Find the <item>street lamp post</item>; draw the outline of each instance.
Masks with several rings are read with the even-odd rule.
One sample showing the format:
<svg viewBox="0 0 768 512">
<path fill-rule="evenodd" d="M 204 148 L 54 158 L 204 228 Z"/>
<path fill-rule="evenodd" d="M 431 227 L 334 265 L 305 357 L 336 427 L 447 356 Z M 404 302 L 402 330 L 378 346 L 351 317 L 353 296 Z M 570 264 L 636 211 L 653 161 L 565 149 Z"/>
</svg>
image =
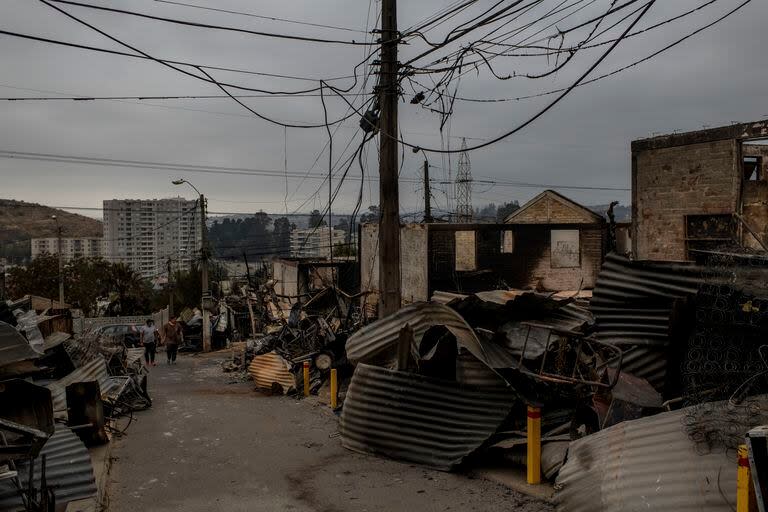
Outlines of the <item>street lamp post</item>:
<svg viewBox="0 0 768 512">
<path fill-rule="evenodd" d="M 210 314 L 206 307 L 206 300 L 209 294 L 208 271 L 208 252 L 206 232 L 207 232 L 206 225 L 205 200 L 204 195 L 191 183 L 185 179 L 179 179 L 171 181 L 175 185 L 187 184 L 192 187 L 199 196 L 201 231 L 201 264 L 202 298 L 201 308 L 203 316 L 203 326 L 202 333 L 203 351 L 208 353 L 211 349 Z"/>
<path fill-rule="evenodd" d="M 56 215 L 52 215 L 51 217 L 54 221 L 56 225 L 57 237 L 58 270 L 59 299 L 59 307 L 64 308 L 64 291 L 63 268 L 62 241 L 62 228 L 59 224 L 58 219 Z"/>
</svg>

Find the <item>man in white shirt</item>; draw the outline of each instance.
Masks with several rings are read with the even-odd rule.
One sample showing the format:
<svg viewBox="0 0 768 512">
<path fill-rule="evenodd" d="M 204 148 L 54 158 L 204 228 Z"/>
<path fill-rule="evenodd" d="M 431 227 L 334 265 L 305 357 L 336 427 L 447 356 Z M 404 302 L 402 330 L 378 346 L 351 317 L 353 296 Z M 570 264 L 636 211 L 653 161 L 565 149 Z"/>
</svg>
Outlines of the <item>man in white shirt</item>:
<svg viewBox="0 0 768 512">
<path fill-rule="evenodd" d="M 140 327 L 141 344 L 145 347 L 144 355 L 145 361 L 147 366 L 155 366 L 155 357 L 157 344 L 158 332 L 154 325 L 153 320 L 148 319 L 145 326 Z"/>
</svg>

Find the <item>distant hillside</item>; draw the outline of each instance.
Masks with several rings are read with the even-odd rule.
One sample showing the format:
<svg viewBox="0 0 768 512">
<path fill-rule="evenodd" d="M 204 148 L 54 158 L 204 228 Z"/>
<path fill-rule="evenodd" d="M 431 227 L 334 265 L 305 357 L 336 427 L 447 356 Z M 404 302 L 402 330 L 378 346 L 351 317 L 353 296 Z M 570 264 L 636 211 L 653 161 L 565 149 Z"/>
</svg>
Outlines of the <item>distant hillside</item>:
<svg viewBox="0 0 768 512">
<path fill-rule="evenodd" d="M 0 199 L 0 256 L 7 257 L 13 261 L 23 260 L 29 257 L 30 251 L 29 238 L 52 237 L 56 236 L 56 226 L 51 216 L 56 215 L 62 228 L 64 237 L 80 237 L 103 236 L 102 221 L 38 204 L 6 199 Z"/>
</svg>

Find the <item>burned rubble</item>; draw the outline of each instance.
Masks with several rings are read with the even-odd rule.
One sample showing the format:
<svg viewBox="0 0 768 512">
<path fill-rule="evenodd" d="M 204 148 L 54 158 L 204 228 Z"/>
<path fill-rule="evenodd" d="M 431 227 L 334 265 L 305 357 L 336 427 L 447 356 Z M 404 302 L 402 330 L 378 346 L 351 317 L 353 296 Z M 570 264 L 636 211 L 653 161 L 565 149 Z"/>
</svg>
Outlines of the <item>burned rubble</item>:
<svg viewBox="0 0 768 512">
<path fill-rule="evenodd" d="M 67 317 L 64 311 L 39 315 L 33 310 L 10 310 L 6 304 L 0 304 L 0 373 L 0 440 L 2 447 L 0 458 L 0 510 L 21 510 L 38 511 L 59 510 L 69 502 L 91 497 L 97 492 L 89 448 L 109 442 L 112 437 L 124 435 L 134 412 L 148 408 L 152 403 L 147 387 L 147 371 L 141 360 L 141 349 L 126 347 L 121 340 L 93 333 L 74 335 L 70 332 L 50 331 L 51 318 Z"/>
</svg>

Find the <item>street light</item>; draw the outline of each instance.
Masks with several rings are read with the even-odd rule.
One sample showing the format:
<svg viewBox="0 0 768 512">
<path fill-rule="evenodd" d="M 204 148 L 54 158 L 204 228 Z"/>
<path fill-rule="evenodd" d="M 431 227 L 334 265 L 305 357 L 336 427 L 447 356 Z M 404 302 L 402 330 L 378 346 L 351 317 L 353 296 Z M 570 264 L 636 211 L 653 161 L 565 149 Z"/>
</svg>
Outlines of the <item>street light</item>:
<svg viewBox="0 0 768 512">
<path fill-rule="evenodd" d="M 203 328 L 202 332 L 203 340 L 203 351 L 207 352 L 211 350 L 210 328 L 209 330 L 210 318 L 208 308 L 210 301 L 208 283 L 208 253 L 206 237 L 206 225 L 205 202 L 204 196 L 192 183 L 185 179 L 177 179 L 170 182 L 174 185 L 180 185 L 187 184 L 199 195 L 201 230 L 201 270 L 202 292 L 202 302 L 201 306 L 203 315 Z"/>
<path fill-rule="evenodd" d="M 62 241 L 62 229 L 59 224 L 57 216 L 55 214 L 50 217 L 56 223 L 57 241 L 58 267 L 59 300 L 59 308 L 64 308 L 64 291 L 63 268 Z"/>
</svg>

